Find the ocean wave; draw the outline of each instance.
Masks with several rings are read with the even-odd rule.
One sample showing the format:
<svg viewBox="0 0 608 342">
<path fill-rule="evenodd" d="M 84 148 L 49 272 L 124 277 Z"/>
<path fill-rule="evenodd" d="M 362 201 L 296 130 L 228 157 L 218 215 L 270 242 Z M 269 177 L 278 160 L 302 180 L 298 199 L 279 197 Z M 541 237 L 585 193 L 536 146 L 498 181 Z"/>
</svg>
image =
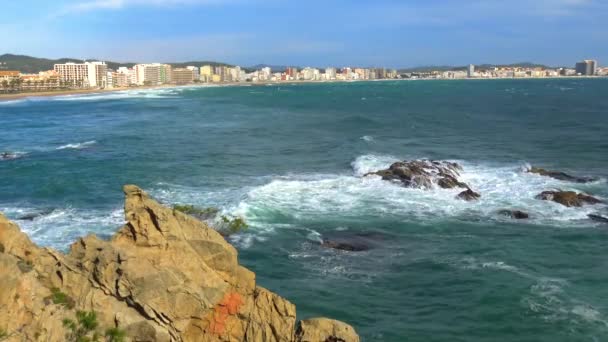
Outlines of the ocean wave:
<svg viewBox="0 0 608 342">
<path fill-rule="evenodd" d="M 119 227 L 125 223 L 123 209 L 119 208 L 107 211 L 103 210 L 94 210 L 80 209 L 69 207 L 59 208 L 55 208 L 51 210 L 24 205 L 19 207 L 9 206 L 1 207 L 0 211 L 4 213 L 7 217 L 17 222 L 22 230 L 37 244 L 63 250 L 78 238 L 93 233 L 101 237 L 107 238 L 111 236 Z"/>
<path fill-rule="evenodd" d="M 68 144 L 57 147 L 56 150 L 73 149 L 84 149 L 96 144 L 98 142 L 94 140 L 90 141 L 88 141 L 80 143 Z"/>
<path fill-rule="evenodd" d="M 0 161 L 8 161 L 18 159 L 25 157 L 28 153 L 29 152 L 17 151 L 6 151 L 4 152 L 0 152 Z"/>
<path fill-rule="evenodd" d="M 360 139 L 366 142 L 374 142 L 374 140 L 373 136 L 367 135 L 363 136 Z"/>
<path fill-rule="evenodd" d="M 586 206 L 579 208 L 569 208 L 553 202 L 536 200 L 535 196 L 545 190 L 558 188 L 575 190 L 576 185 L 545 177 L 541 177 L 522 171 L 523 167 L 518 164 L 500 166 L 462 162 L 464 170 L 461 175 L 461 179 L 482 195 L 481 199 L 473 203 L 455 199 L 461 189 L 438 189 L 424 190 L 407 188 L 384 181 L 377 177 L 361 177 L 367 173 L 385 168 L 397 159 L 391 156 L 377 155 L 366 155 L 358 158 L 352 163 L 353 174 L 319 175 L 315 178 L 302 179 L 296 176 L 289 178 L 276 178 L 264 185 L 252 189 L 238 205 L 238 211 L 248 218 L 263 221 L 272 216 L 281 216 L 296 220 L 339 218 L 350 219 L 373 217 L 393 218 L 399 220 L 404 218 L 431 222 L 448 218 L 465 219 L 475 217 L 484 220 L 514 220 L 498 215 L 497 212 L 504 209 L 520 209 L 531 214 L 530 220 L 521 221 L 530 224 L 536 224 L 560 226 L 590 226 L 587 215 L 603 209 L 606 205 Z"/>
</svg>

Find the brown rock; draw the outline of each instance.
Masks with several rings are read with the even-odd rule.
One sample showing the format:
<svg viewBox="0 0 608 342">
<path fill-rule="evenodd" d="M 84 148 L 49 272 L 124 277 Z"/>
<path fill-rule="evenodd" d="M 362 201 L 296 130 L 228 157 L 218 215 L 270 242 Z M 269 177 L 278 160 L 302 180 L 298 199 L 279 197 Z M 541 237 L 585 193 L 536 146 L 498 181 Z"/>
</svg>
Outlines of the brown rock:
<svg viewBox="0 0 608 342">
<path fill-rule="evenodd" d="M 592 196 L 572 191 L 545 191 L 535 197 L 538 199 L 552 201 L 556 202 L 568 207 L 580 207 L 585 204 L 595 204 L 602 203 L 602 201 Z"/>
<path fill-rule="evenodd" d="M 525 212 L 518 210 L 502 210 L 498 212 L 500 213 L 498 214 L 506 216 L 516 219 L 527 219 L 529 218 L 529 214 Z"/>
<path fill-rule="evenodd" d="M 588 217 L 592 220 L 598 222 L 604 223 L 608 223 L 608 217 L 600 216 L 602 215 L 593 214 L 589 214 Z"/>
<path fill-rule="evenodd" d="M 549 177 L 560 180 L 578 183 L 586 183 L 591 182 L 596 180 L 592 178 L 579 177 L 573 176 L 563 172 L 544 170 L 546 169 L 535 167 L 531 167 L 527 172 Z"/>
<path fill-rule="evenodd" d="M 457 195 L 457 198 L 468 201 L 472 201 L 477 200 L 482 196 L 470 189 L 469 189 L 462 192 Z"/>
<path fill-rule="evenodd" d="M 300 321 L 296 335 L 296 342 L 359 342 L 360 340 L 354 329 L 350 325 L 337 321 L 325 318 L 315 318 L 311 319 Z"/>
<path fill-rule="evenodd" d="M 255 274 L 238 264 L 236 250 L 216 231 L 192 217 L 162 206 L 136 186 L 125 186 L 125 214 L 127 222 L 110 241 L 103 241 L 92 235 L 78 240 L 71 247 L 67 255 L 45 248 L 36 247 L 19 228 L 0 214 L 0 245 L 4 246 L 0 258 L 0 326 L 9 333 L 8 341 L 64 341 L 67 332 L 61 321 L 74 318 L 76 310 L 96 311 L 100 328 L 120 327 L 134 341 L 294 341 L 296 314 L 294 305 L 275 294 L 255 285 Z M 56 293 L 62 296 L 61 302 L 57 302 Z"/>
<path fill-rule="evenodd" d="M 406 187 L 429 189 L 435 184 L 442 188 L 468 188 L 468 185 L 458 180 L 459 173 L 462 169 L 459 164 L 445 161 L 415 160 L 411 161 L 402 161 L 394 163 L 388 169 L 366 174 L 365 176 L 374 174 L 382 177 L 383 180 L 386 180 L 399 182 Z"/>
</svg>

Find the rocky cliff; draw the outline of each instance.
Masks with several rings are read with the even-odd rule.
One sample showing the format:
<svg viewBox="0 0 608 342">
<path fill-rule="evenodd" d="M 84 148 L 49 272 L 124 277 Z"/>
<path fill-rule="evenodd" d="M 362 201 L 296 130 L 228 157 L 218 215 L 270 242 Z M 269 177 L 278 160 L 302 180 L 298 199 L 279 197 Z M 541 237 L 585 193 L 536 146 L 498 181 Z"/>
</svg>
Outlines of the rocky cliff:
<svg viewBox="0 0 608 342">
<path fill-rule="evenodd" d="M 276 294 L 256 285 L 254 273 L 238 264 L 237 251 L 216 231 L 192 217 L 162 206 L 136 186 L 124 186 L 126 223 L 108 242 L 91 235 L 76 241 L 67 254 L 36 246 L 17 226 L 0 214 L 0 340 L 13 341 L 106 341 L 250 341 L 320 342 L 331 341 L 357 342 L 359 338 L 352 327 L 344 323 L 324 318 L 305 320 L 296 324 L 296 310 L 294 305 Z"/>
</svg>

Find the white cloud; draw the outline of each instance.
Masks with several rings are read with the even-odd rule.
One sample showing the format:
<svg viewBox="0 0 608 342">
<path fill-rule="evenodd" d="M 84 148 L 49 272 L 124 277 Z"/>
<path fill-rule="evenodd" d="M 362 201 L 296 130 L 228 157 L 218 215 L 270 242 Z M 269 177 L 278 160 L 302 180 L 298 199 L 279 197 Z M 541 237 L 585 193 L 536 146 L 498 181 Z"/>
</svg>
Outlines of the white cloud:
<svg viewBox="0 0 608 342">
<path fill-rule="evenodd" d="M 118 10 L 133 6 L 145 6 L 166 7 L 182 5 L 210 5 L 223 4 L 235 2 L 235 0 L 91 0 L 89 1 L 82 1 L 67 5 L 54 15 L 55 17 L 99 10 Z"/>
</svg>

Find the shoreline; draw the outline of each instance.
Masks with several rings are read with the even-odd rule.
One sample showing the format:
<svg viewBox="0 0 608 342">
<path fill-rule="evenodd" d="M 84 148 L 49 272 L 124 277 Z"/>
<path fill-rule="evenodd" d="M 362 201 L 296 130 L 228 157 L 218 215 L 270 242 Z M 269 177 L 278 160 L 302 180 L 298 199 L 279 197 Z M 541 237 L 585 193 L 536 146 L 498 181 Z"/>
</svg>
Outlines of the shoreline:
<svg viewBox="0 0 608 342">
<path fill-rule="evenodd" d="M 427 78 L 389 79 L 365 80 L 321 80 L 317 81 L 313 80 L 301 81 L 303 80 L 285 81 L 247 82 L 204 83 L 197 83 L 181 85 L 167 85 L 125 87 L 106 89 L 74 89 L 51 91 L 31 92 L 7 94 L 0 94 L 0 103 L 31 98 L 45 98 L 63 96 L 97 94 L 119 92 L 132 90 L 171 89 L 186 87 L 190 88 L 197 87 L 203 88 L 208 87 L 256 86 L 282 85 L 312 84 L 341 83 L 370 82 L 414 81 L 468 81 L 491 80 L 535 80 L 576 79 L 580 78 L 589 79 L 604 79 L 608 77 L 600 76 L 559 76 L 561 77 L 511 78 L 472 78 L 450 79 Z"/>
</svg>

